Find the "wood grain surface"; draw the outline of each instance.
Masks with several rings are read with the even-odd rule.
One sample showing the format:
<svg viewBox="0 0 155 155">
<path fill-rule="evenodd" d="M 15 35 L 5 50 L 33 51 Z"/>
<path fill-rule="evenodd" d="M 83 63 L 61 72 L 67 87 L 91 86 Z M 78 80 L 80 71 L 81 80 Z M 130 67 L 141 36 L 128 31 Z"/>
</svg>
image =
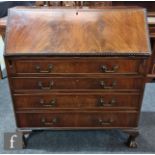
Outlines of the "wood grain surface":
<svg viewBox="0 0 155 155">
<path fill-rule="evenodd" d="M 145 10 L 138 8 L 123 9 L 119 8 L 89 9 L 37 9 L 28 9 L 12 8 L 9 12 L 7 27 L 6 54 L 34 54 L 38 53 L 45 54 L 80 54 L 78 55 L 85 54 L 97 54 L 101 55 L 108 54 L 135 54 L 146 55 L 150 53 L 150 49 L 148 39 L 148 35 L 145 16 Z"/>
<path fill-rule="evenodd" d="M 37 110 L 46 109 L 57 110 L 61 110 L 65 109 L 70 110 L 74 109 L 79 110 L 100 110 L 106 110 L 104 109 L 115 110 L 121 109 L 125 110 L 138 109 L 139 105 L 140 93 L 136 92 L 132 93 L 106 93 L 96 93 L 92 92 L 94 93 L 60 93 L 43 93 L 29 94 L 31 93 L 25 94 L 15 94 L 13 95 L 15 104 L 15 107 L 17 111 L 24 110 L 32 110 L 39 109 Z"/>
<path fill-rule="evenodd" d="M 96 127 L 100 128 L 111 127 L 136 127 L 137 123 L 137 113 L 136 111 L 128 112 L 113 112 L 107 111 L 103 113 L 101 112 L 76 112 L 66 113 L 68 112 L 64 112 L 60 111 L 62 112 L 44 113 L 46 112 L 38 113 L 17 113 L 18 125 L 18 127 L 45 127 L 43 128 L 50 127 L 87 127 L 92 128 L 92 129 Z"/>
<path fill-rule="evenodd" d="M 143 59 L 136 59 L 136 62 L 134 59 L 128 58 L 118 58 L 120 59 L 115 58 L 111 58 L 89 57 L 82 57 L 78 58 L 70 57 L 69 58 L 63 57 L 52 57 L 48 57 L 48 59 L 44 57 L 34 58 L 29 58 L 29 59 L 22 57 L 19 58 L 21 59 L 9 60 L 10 72 L 13 76 L 21 75 L 22 76 L 33 76 L 35 75 L 40 76 L 47 75 L 51 76 L 58 75 L 62 76 L 64 75 L 75 74 L 76 76 L 80 75 L 80 76 L 85 74 L 86 75 L 91 74 L 95 75 L 96 74 L 104 75 L 111 74 L 141 74 L 142 72 L 140 69 L 141 65 L 144 69 L 143 63 Z"/>
</svg>

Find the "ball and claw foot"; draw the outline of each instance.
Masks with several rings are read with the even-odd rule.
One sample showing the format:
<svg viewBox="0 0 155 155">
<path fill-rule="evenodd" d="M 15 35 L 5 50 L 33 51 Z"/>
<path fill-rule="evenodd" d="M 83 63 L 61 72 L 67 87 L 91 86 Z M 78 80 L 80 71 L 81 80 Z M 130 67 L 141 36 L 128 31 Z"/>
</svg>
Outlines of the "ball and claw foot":
<svg viewBox="0 0 155 155">
<path fill-rule="evenodd" d="M 22 143 L 22 148 L 25 149 L 26 147 L 26 145 L 24 141 Z"/>
<path fill-rule="evenodd" d="M 20 132 L 22 135 L 22 147 L 24 150 L 27 146 L 27 143 L 28 139 L 30 136 L 32 132 L 31 130 L 25 131 L 18 130 L 15 132 Z"/>
<path fill-rule="evenodd" d="M 135 138 L 137 137 L 133 136 L 130 135 L 126 143 L 126 145 L 130 148 L 137 148 L 138 145 L 137 144 L 135 140 Z"/>
<path fill-rule="evenodd" d="M 25 149 L 26 147 L 26 139 L 24 135 L 23 134 L 22 143 L 22 148 Z"/>
</svg>

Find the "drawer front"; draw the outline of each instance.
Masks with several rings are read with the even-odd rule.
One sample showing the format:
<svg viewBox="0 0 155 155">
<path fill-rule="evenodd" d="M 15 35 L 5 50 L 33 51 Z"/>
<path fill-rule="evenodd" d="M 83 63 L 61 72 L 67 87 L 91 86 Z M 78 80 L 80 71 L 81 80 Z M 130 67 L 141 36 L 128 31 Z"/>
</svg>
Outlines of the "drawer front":
<svg viewBox="0 0 155 155">
<path fill-rule="evenodd" d="M 96 128 L 113 127 L 134 127 L 137 125 L 137 121 L 138 117 L 137 118 L 137 113 L 133 112 L 129 113 L 121 112 L 101 112 L 97 112 L 79 113 L 76 112 L 72 113 L 38 113 L 34 114 L 28 113 L 18 113 L 16 114 L 18 127 L 88 127 L 93 128 L 98 127 Z"/>
<path fill-rule="evenodd" d="M 60 90 L 71 89 L 75 90 L 86 89 L 84 90 L 93 89 L 107 90 L 112 89 L 140 89 L 142 86 L 142 79 L 140 78 L 130 78 L 132 77 L 121 78 L 117 77 L 113 78 L 107 77 L 109 78 L 100 78 L 96 77 L 90 78 L 82 78 L 64 77 L 57 77 L 55 78 L 12 78 L 13 80 L 13 86 L 14 90 L 20 91 L 25 90 L 39 90 L 43 91 L 56 90 L 56 89 Z"/>
<path fill-rule="evenodd" d="M 18 94 L 14 95 L 14 99 L 15 105 L 16 110 L 29 109 L 42 109 L 46 108 L 51 109 L 77 109 L 75 108 L 84 109 L 92 109 L 97 108 L 95 109 L 112 108 L 127 108 L 125 109 L 131 108 L 135 109 L 139 108 L 139 104 L 140 94 L 136 93 L 129 93 L 131 94 L 123 93 L 102 93 L 92 94 L 94 93 L 88 95 L 87 93 L 80 94 L 64 93 L 59 94 L 55 94 L 51 93 L 53 94 L 37 94 L 39 95 L 29 94 L 26 95 L 22 94 Z"/>
<path fill-rule="evenodd" d="M 109 74 L 107 73 L 114 74 L 118 73 L 129 74 L 135 74 L 139 73 L 139 67 L 142 62 L 142 60 L 122 59 L 113 59 L 93 58 L 84 58 L 78 59 L 74 58 L 54 59 L 50 58 L 52 59 L 44 60 L 34 60 L 36 59 L 28 60 L 13 60 L 11 64 L 11 72 L 15 74 L 54 74 L 59 73 L 63 74 L 70 73 L 76 74 L 81 73 L 96 73 Z"/>
</svg>

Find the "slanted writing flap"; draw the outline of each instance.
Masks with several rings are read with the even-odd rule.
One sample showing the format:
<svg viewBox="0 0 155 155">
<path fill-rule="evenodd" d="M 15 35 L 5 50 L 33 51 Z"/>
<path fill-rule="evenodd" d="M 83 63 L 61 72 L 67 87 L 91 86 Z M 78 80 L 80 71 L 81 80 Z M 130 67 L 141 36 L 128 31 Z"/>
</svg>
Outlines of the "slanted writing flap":
<svg viewBox="0 0 155 155">
<path fill-rule="evenodd" d="M 9 14 L 7 26 L 7 33 L 6 46 L 5 50 L 6 54 L 52 54 L 87 55 L 137 55 L 150 55 L 150 47 L 148 39 L 148 31 L 147 27 L 145 14 L 145 10 L 140 8 L 134 9 L 136 8 L 113 9 L 109 8 L 101 9 L 54 9 L 48 8 L 44 9 L 34 8 L 35 9 L 29 8 L 14 8 L 9 10 Z"/>
</svg>

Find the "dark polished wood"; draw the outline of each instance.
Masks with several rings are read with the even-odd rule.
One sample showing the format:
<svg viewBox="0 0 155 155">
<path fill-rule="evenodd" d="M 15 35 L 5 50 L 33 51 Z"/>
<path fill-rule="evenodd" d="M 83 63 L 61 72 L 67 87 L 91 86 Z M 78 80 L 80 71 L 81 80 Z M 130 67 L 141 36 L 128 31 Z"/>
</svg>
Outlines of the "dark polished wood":
<svg viewBox="0 0 155 155">
<path fill-rule="evenodd" d="M 18 123 L 18 127 L 44 127 L 66 127 L 70 128 L 79 127 L 102 128 L 107 127 L 111 128 L 130 127 L 136 127 L 137 125 L 137 113 L 135 112 L 122 112 L 116 111 L 118 112 L 105 111 L 104 113 L 102 112 L 72 112 L 74 113 L 70 112 L 66 113 L 67 112 L 58 111 L 60 112 L 46 113 L 47 112 L 43 113 L 16 113 Z"/>
<path fill-rule="evenodd" d="M 109 2 L 111 3 L 103 2 L 88 2 L 90 3 L 84 2 L 83 5 L 86 6 L 100 6 L 115 5 L 113 6 L 117 5 L 117 6 L 119 5 L 142 6 L 145 8 L 146 7 L 148 11 L 149 11 L 147 15 L 148 17 L 147 19 L 149 27 L 150 38 L 151 42 L 152 52 L 153 53 L 149 59 L 148 60 L 149 65 L 147 66 L 149 67 L 148 71 L 147 80 L 145 81 L 150 82 L 152 82 L 155 78 L 155 60 L 154 62 L 155 58 L 155 47 L 154 49 L 155 45 L 155 12 L 153 12 L 154 6 L 154 2 Z M 4 40 L 5 34 L 6 25 L 7 21 L 6 23 L 7 18 L 5 17 L 6 18 L 1 18 L 0 21 L 0 33 L 3 37 Z"/>
<path fill-rule="evenodd" d="M 59 9 L 50 9 L 46 8 L 39 12 L 40 9 L 36 8 L 35 9 L 29 8 L 22 9 L 9 9 L 9 15 L 8 19 L 9 21 L 7 31 L 6 30 L 7 39 L 5 47 L 5 55 L 18 54 L 52 54 L 57 55 L 61 54 L 66 55 L 126 55 L 150 55 L 151 50 L 148 39 L 148 34 L 145 16 L 145 9 L 140 8 L 134 9 L 135 8 L 124 9 L 118 8 L 92 9 L 92 11 L 89 9 L 63 9 L 60 12 Z M 21 18 L 20 10 L 25 18 Z M 40 18 L 41 15 L 44 18 Z M 112 30 L 111 27 L 115 27 Z M 128 36 L 130 33 L 130 37 Z"/>
<path fill-rule="evenodd" d="M 149 18 L 150 26 L 150 30 L 151 36 L 150 34 L 151 39 L 150 42 L 151 40 L 152 55 L 148 60 L 148 65 L 149 63 L 148 68 L 148 73 L 147 77 L 148 77 L 147 81 L 149 82 L 153 82 L 151 81 L 155 80 L 155 13 L 151 13 L 150 15 L 151 17 Z"/>
<path fill-rule="evenodd" d="M 123 131 L 128 134 L 129 134 L 129 136 L 126 142 L 125 143 L 128 147 L 133 148 L 137 148 L 138 145 L 135 139 L 136 139 L 136 138 L 139 134 L 139 132 L 137 128 L 132 128 L 134 129 L 124 129 Z"/>
<path fill-rule="evenodd" d="M 12 80 L 13 88 L 14 92 L 25 91 L 34 91 L 32 92 L 39 91 L 50 91 L 67 90 L 71 90 L 82 91 L 80 90 L 86 91 L 91 90 L 89 91 L 98 90 L 109 90 L 114 89 L 112 90 L 122 91 L 130 89 L 134 91 L 139 91 L 142 87 L 142 80 L 144 79 L 137 77 L 139 78 L 125 77 L 127 78 L 121 77 L 107 77 L 103 76 L 105 77 L 99 77 L 101 78 L 95 77 L 87 78 L 83 77 L 77 78 L 78 77 L 71 78 L 73 77 L 57 77 L 47 78 L 49 77 L 41 78 L 36 77 L 28 78 L 21 78 L 23 77 L 18 78 L 18 77 L 10 79 Z"/>
<path fill-rule="evenodd" d="M 21 135 L 22 133 L 22 145 L 23 149 L 27 147 L 27 142 L 30 137 L 32 133 L 32 130 L 27 130 L 29 129 L 25 130 L 16 129 L 17 134 L 19 132 Z"/>
<path fill-rule="evenodd" d="M 139 6 L 145 8 L 147 8 L 148 13 L 147 14 L 147 20 L 149 27 L 150 38 L 152 47 L 152 54 L 148 61 L 149 61 L 149 69 L 147 77 L 147 82 L 152 82 L 155 78 L 155 70 L 154 72 L 155 64 L 155 54 L 154 50 L 155 40 L 155 11 L 154 13 L 155 7 L 155 2 L 151 1 L 146 1 L 140 2 L 136 1 L 132 2 L 124 1 L 113 1 L 106 2 L 108 1 L 96 2 L 89 2 L 85 1 L 79 5 L 79 4 L 74 1 L 69 4 L 67 3 L 66 5 L 71 7 L 72 6 L 84 6 L 95 7 L 112 6 Z M 62 2 L 61 1 L 51 2 L 42 1 L 40 2 L 36 2 L 36 6 L 41 6 L 46 5 L 53 6 L 64 6 Z M 0 18 L 0 33 L 3 37 L 4 40 L 5 34 L 6 25 L 7 21 L 7 18 L 6 17 L 4 18 Z M 54 7 L 50 7 L 51 9 Z"/>
<path fill-rule="evenodd" d="M 53 110 L 60 109 L 71 109 L 69 110 L 76 109 L 81 109 L 79 110 L 86 109 L 94 109 L 98 110 L 109 109 L 139 109 L 138 106 L 139 108 L 140 93 L 136 92 L 130 93 L 131 94 L 125 93 L 119 93 L 113 92 L 115 93 L 108 92 L 96 93 L 92 92 L 94 93 L 60 93 L 44 93 L 28 94 L 15 94 L 13 95 L 15 104 L 15 108 L 19 111 L 22 110 L 45 109 L 49 109 Z"/>
<path fill-rule="evenodd" d="M 30 9 L 14 8 L 9 11 L 6 44 L 5 58 L 8 76 L 15 114 L 17 127 L 22 131 L 26 129 L 34 130 L 43 129 L 119 129 L 129 134 L 128 146 L 135 147 L 135 130 L 138 126 L 141 105 L 148 68 L 148 58 L 150 54 L 150 50 L 144 9 L 136 8 L 118 8 L 113 9 L 108 7 L 103 9 L 67 9 L 38 9 Z M 18 20 L 18 24 L 14 21 Z"/>
<path fill-rule="evenodd" d="M 10 72 L 12 72 L 12 75 L 20 76 L 25 75 L 23 76 L 42 75 L 49 75 L 49 76 L 53 75 L 76 74 L 91 74 L 95 75 L 95 74 L 99 75 L 112 74 L 137 74 L 142 73 L 141 69 L 140 69 L 144 62 L 144 60 L 143 59 L 139 59 L 135 60 L 130 58 L 108 58 L 92 57 L 88 58 L 88 57 L 83 58 L 79 57 L 65 58 L 46 58 L 42 57 L 39 59 L 35 58 L 31 59 L 23 58 L 21 57 L 20 59 L 16 59 L 13 61 L 11 60 L 9 61 L 10 65 Z"/>
</svg>

